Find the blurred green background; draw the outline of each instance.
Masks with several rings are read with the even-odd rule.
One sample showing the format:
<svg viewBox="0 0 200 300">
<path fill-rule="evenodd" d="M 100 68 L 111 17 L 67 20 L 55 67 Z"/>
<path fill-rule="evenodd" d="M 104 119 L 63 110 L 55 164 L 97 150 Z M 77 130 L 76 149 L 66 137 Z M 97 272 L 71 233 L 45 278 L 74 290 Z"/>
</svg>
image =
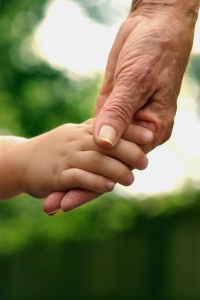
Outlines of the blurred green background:
<svg viewBox="0 0 200 300">
<path fill-rule="evenodd" d="M 82 299 L 121 299 L 146 299 L 195 300 L 200 298 L 200 191 L 190 187 L 189 182 L 185 189 L 175 195 L 149 198 L 142 201 L 113 193 L 106 195 L 94 202 L 67 214 L 62 213 L 51 219 L 41 211 L 42 201 L 24 195 L 16 199 L 0 203 L 0 300 L 50 299 L 54 300 L 65 299 L 75 300 Z M 73 80 L 70 76 L 54 69 L 33 54 L 29 37 L 44 14 L 45 0 L 29 1 L 0 0 L 0 6 L 0 127 L 0 134 L 32 137 L 67 122 L 81 122 L 92 116 L 96 98 L 102 77 L 98 75 L 88 78 L 83 77 L 78 81 Z M 103 9 L 99 10 L 98 1 L 93 3 L 88 0 L 78 1 L 89 16 L 99 22 L 109 22 L 107 15 L 102 14 Z M 188 71 L 192 77 L 200 83 L 200 56 L 192 55 Z"/>
</svg>

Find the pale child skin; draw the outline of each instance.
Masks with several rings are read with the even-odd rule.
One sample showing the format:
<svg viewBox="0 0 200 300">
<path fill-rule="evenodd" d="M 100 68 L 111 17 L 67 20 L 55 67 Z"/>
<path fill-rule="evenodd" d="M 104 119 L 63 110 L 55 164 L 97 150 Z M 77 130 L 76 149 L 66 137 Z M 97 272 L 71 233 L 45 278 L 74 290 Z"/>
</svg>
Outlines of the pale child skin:
<svg viewBox="0 0 200 300">
<path fill-rule="evenodd" d="M 46 133 L 30 139 L 4 136 L 0 137 L 0 200 L 5 200 L 16 196 L 20 194 L 25 193 L 38 198 L 43 198 L 56 191 L 65 191 L 75 188 L 81 188 L 100 193 L 112 191 L 116 182 L 126 186 L 131 185 L 134 179 L 131 169 L 142 169 L 146 168 L 148 161 L 144 153 L 137 144 L 145 144 L 151 141 L 152 135 L 150 131 L 140 126 L 130 125 L 124 134 L 118 145 L 112 149 L 101 149 L 94 143 L 92 132 L 93 128 L 92 121 L 90 120 L 81 124 L 69 124 L 63 125 Z"/>
</svg>

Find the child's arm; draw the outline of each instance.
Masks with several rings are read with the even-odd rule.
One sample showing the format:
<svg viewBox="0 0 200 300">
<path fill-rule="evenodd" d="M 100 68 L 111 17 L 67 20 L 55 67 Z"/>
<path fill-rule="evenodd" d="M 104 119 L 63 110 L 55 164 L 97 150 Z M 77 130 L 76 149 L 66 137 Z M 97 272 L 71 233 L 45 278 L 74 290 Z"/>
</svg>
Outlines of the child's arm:
<svg viewBox="0 0 200 300">
<path fill-rule="evenodd" d="M 48 196 L 51 193 L 57 191 L 65 191 L 75 188 L 81 188 L 99 193 L 104 193 L 114 189 L 114 183 L 118 182 L 124 185 L 130 185 L 133 181 L 133 176 L 130 170 L 134 168 L 142 169 L 146 167 L 147 163 L 146 156 L 138 146 L 125 140 L 121 140 L 118 146 L 111 150 L 104 150 L 97 147 L 93 140 L 92 131 L 92 125 L 87 125 L 83 124 L 77 125 L 68 124 L 59 127 L 49 132 L 29 140 L 11 137 L 0 137 L 0 200 L 7 199 L 16 196 L 21 193 L 26 193 L 39 198 Z"/>
</svg>

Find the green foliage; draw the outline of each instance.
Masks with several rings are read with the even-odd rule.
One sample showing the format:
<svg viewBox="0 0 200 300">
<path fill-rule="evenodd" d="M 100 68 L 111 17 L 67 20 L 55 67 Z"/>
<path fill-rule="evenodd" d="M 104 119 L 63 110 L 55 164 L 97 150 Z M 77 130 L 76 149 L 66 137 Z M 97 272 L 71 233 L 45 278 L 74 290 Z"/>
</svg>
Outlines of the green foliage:
<svg viewBox="0 0 200 300">
<path fill-rule="evenodd" d="M 134 227 L 138 220 L 142 216 L 147 219 L 159 216 L 166 218 L 180 213 L 197 206 L 200 198 L 200 193 L 189 188 L 187 192 L 170 196 L 153 198 L 140 201 L 126 197 L 126 198 L 121 197 L 114 193 L 112 193 L 100 198 L 94 202 L 68 213 L 60 213 L 56 216 L 52 218 L 45 215 L 41 209 L 41 201 L 24 195 L 20 198 L 14 199 L 9 202 L 2 202 L 0 212 L 0 254 L 11 254 L 36 245 L 44 247 L 60 246 L 64 243 L 74 241 L 80 243 L 88 241 L 95 241 L 108 240 L 117 236 L 122 232 L 126 231 Z"/>
<path fill-rule="evenodd" d="M 198 86 L 200 87 L 200 55 L 198 54 L 193 54 L 190 59 L 188 68 L 187 72 L 190 77 L 193 81 L 197 83 L 197 87 Z M 196 98 L 197 97 L 198 104 L 200 103 L 200 88 L 199 88 L 197 92 Z M 200 105 L 198 105 L 198 110 L 197 112 L 199 117 L 200 117 Z"/>
<path fill-rule="evenodd" d="M 74 80 L 67 74 L 53 69 L 34 55 L 31 46 L 31 36 L 35 27 L 42 18 L 46 1 L 42 0 L 36 2 L 25 0 L 17 1 L 11 0 L 9 1 L 1 1 L 0 18 L 0 30 L 1 34 L 0 49 L 0 64 L 1 68 L 0 79 L 0 133 L 31 137 L 44 132 L 62 124 L 70 122 L 79 123 L 91 117 L 100 81 L 100 77 L 82 79 L 78 81 Z M 35 243 L 60 244 L 68 240 L 107 239 L 133 226 L 136 221 L 138 215 L 145 213 L 151 216 L 180 209 L 179 205 L 174 205 L 175 195 L 161 201 L 154 199 L 142 202 L 128 201 L 112 193 L 89 205 L 69 214 L 61 214 L 52 219 L 43 214 L 40 201 L 25 196 L 1 204 L 0 215 L 0 253 L 13 253 Z M 111 6 L 103 0 L 99 2 L 73 0 L 82 6 L 90 17 L 99 22 L 108 22 Z M 198 57 L 194 57 L 191 63 L 192 72 L 200 79 L 200 75 L 197 66 Z M 176 203 L 184 203 L 186 197 L 181 194 Z"/>
<path fill-rule="evenodd" d="M 82 79 L 76 82 L 67 75 L 53 69 L 34 55 L 31 46 L 31 35 L 36 25 L 43 15 L 45 1 L 32 2 L 26 0 L 16 2 L 12 1 L 2 2 L 0 13 L 0 29 L 1 33 L 0 56 L 0 64 L 1 68 L 0 81 L 0 129 L 1 133 L 19 135 L 30 137 L 41 133 L 62 124 L 70 122 L 79 123 L 91 117 L 99 83 L 99 78 Z"/>
<path fill-rule="evenodd" d="M 193 54 L 190 59 L 190 60 L 188 68 L 188 73 L 193 77 L 200 83 L 200 55 L 198 54 Z"/>
</svg>

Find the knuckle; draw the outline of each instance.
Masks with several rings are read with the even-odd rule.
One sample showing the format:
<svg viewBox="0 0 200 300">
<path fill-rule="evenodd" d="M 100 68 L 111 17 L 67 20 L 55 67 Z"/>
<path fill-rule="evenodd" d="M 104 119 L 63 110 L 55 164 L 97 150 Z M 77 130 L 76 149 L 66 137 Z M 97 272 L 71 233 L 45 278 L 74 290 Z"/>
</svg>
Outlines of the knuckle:
<svg viewBox="0 0 200 300">
<path fill-rule="evenodd" d="M 123 94 L 130 99 L 139 100 L 139 108 L 144 105 L 147 99 L 155 92 L 157 80 L 156 82 L 155 77 L 153 74 L 151 64 L 149 64 L 149 59 L 150 61 L 149 55 L 143 55 L 136 63 L 131 60 L 133 59 L 125 60 L 118 69 L 115 75 L 115 85 L 119 87 L 123 87 Z"/>
<path fill-rule="evenodd" d="M 78 160 L 79 155 L 79 151 L 77 148 L 76 151 L 73 152 L 69 151 L 65 152 L 67 153 L 67 155 L 65 159 L 65 164 L 68 168 L 72 168 L 76 167 L 76 163 Z M 70 145 L 69 143 L 69 147 L 70 149 Z"/>
<path fill-rule="evenodd" d="M 99 178 L 95 177 L 92 183 L 92 187 L 91 188 L 95 191 L 101 193 L 101 192 L 105 192 L 105 183 L 103 179 L 104 178 L 97 177 Z"/>
<path fill-rule="evenodd" d="M 100 153 L 96 152 L 95 153 L 91 152 L 89 155 L 89 164 L 90 164 L 94 167 L 98 169 L 101 167 L 102 161 L 102 155 Z"/>
<path fill-rule="evenodd" d="M 128 25 L 127 20 L 124 20 L 121 25 L 119 30 L 121 30 L 119 31 L 123 34 L 125 31 L 127 27 L 127 23 Z"/>
<path fill-rule="evenodd" d="M 169 122 L 167 127 L 166 130 L 163 140 L 163 142 L 166 142 L 171 136 L 174 123 L 174 119 Z"/>
<path fill-rule="evenodd" d="M 174 123 L 174 118 L 173 114 L 168 114 L 167 116 L 162 114 L 162 119 L 161 117 L 157 123 L 157 127 L 155 139 L 154 138 L 155 145 L 160 145 L 166 142 L 171 136 L 172 131 Z"/>
<path fill-rule="evenodd" d="M 74 169 L 73 171 L 72 169 L 72 173 L 70 177 L 71 180 L 70 181 L 71 185 L 73 185 L 73 183 L 79 184 L 81 180 L 80 172 L 78 172 L 78 171 Z"/>
<path fill-rule="evenodd" d="M 125 125 L 129 124 L 131 118 L 133 114 L 134 109 L 133 104 L 125 99 L 119 97 L 116 94 L 117 98 L 116 100 L 116 98 L 111 102 L 113 103 L 108 103 L 107 107 L 106 105 L 105 116 L 106 116 L 116 122 L 116 120 L 122 122 L 124 126 Z M 121 99 L 119 100 L 118 100 L 119 98 Z"/>
<path fill-rule="evenodd" d="M 119 183 L 126 186 L 128 185 L 128 178 L 130 174 L 130 170 L 128 168 L 124 167 L 123 167 L 121 171 L 117 176 L 118 177 L 117 179 L 118 183 Z"/>
<path fill-rule="evenodd" d="M 87 183 L 88 186 L 90 190 L 94 191 L 98 193 L 102 193 L 106 192 L 106 179 L 103 177 L 99 175 L 93 174 L 92 179 L 89 183 Z"/>
<path fill-rule="evenodd" d="M 128 157 L 128 161 L 127 159 L 128 164 L 132 169 L 137 168 L 138 168 L 138 167 L 140 164 L 141 159 L 143 159 L 142 151 L 137 148 L 134 147 L 130 152 L 128 155 L 127 153 Z"/>
<path fill-rule="evenodd" d="M 123 21 L 119 29 L 119 35 L 123 37 L 125 37 L 131 32 L 132 26 L 132 21 L 131 23 L 129 19 L 127 19 Z"/>
<path fill-rule="evenodd" d="M 136 155 L 135 160 L 134 158 L 132 167 L 138 169 L 143 169 L 143 162 L 145 158 L 145 154 L 141 151 L 139 151 Z"/>
</svg>

